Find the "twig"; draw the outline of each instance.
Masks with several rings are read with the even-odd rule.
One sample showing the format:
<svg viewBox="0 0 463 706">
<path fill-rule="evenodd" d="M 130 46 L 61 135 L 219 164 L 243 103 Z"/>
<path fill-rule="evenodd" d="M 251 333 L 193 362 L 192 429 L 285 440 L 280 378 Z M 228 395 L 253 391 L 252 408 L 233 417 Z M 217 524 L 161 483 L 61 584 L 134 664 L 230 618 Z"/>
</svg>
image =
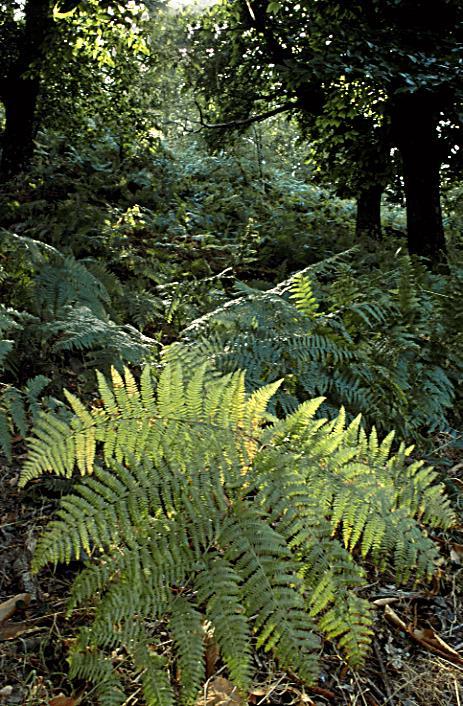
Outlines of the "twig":
<svg viewBox="0 0 463 706">
<path fill-rule="evenodd" d="M 355 671 L 352 671 L 353 676 L 357 686 L 358 687 L 361 698 L 364 704 L 364 706 L 368 706 L 364 693 L 364 689 L 361 684 Z"/>
<path fill-rule="evenodd" d="M 454 682 L 455 690 L 457 702 L 457 706 L 461 706 L 460 692 L 460 688 L 457 680 L 455 677 Z"/>
<path fill-rule="evenodd" d="M 280 678 L 276 683 L 272 685 L 270 689 L 257 704 L 257 706 L 261 706 L 269 697 L 286 677 L 286 674 L 283 674 Z"/>
<path fill-rule="evenodd" d="M 375 640 L 373 646 L 380 668 L 383 680 L 383 683 L 386 690 L 387 696 L 389 701 L 392 705 L 394 704 L 392 692 L 385 667 L 384 662 L 382 658 L 378 644 Z"/>
</svg>

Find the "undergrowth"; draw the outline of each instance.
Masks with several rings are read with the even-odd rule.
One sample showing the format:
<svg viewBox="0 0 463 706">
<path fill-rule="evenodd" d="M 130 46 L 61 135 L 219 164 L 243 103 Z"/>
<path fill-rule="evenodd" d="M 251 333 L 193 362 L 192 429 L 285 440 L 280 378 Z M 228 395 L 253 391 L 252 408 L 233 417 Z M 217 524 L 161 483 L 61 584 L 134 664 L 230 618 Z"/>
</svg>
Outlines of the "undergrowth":
<svg viewBox="0 0 463 706">
<path fill-rule="evenodd" d="M 326 396 L 323 412 L 334 415 L 342 404 L 353 417 L 361 411 L 369 423 L 384 431 L 394 427 L 403 438 L 413 438 L 423 444 L 429 432 L 444 431 L 453 434 L 460 421 L 460 388 L 463 372 L 461 313 L 462 307 L 462 267 L 455 265 L 448 277 L 433 275 L 406 256 L 401 256 L 386 273 L 382 268 L 369 275 L 361 273 L 351 262 L 356 250 L 323 261 L 268 289 L 258 290 L 239 283 L 236 297 L 214 311 L 192 322 L 165 353 L 167 360 L 181 359 L 190 368 L 210 359 L 223 373 L 245 368 L 249 390 L 280 378 L 284 381 L 274 399 L 273 408 L 278 413 L 291 412 L 301 400 L 320 395 Z"/>
<path fill-rule="evenodd" d="M 10 461 L 17 442 L 29 437 L 21 484 L 48 473 L 80 478 L 39 541 L 33 567 L 72 561 L 84 566 L 73 587 L 69 608 L 90 607 L 94 617 L 71 647 L 71 675 L 95 682 L 102 705 L 124 703 L 126 687 L 121 660 L 142 683 L 147 704 L 193 703 L 205 676 L 205 638 L 212 632 L 232 681 L 244 691 L 252 680 L 256 650 L 264 649 L 310 684 L 317 678 L 322 640 L 334 641 L 351 667 L 361 667 L 369 653 L 373 629 L 372 610 L 366 598 L 367 571 L 386 572 L 398 582 L 430 579 L 438 561 L 433 528 L 449 528 L 455 520 L 436 473 L 415 458 L 432 450 L 435 435 L 443 433 L 449 446 L 461 436 L 463 359 L 463 267 L 455 246 L 447 273 L 431 273 L 421 261 L 404 255 L 399 234 L 372 249 L 370 241 L 353 243 L 353 206 L 283 170 L 259 167 L 241 154 L 204 155 L 196 144 L 177 156 L 156 138 L 124 155 L 109 132 L 79 149 L 66 144 L 61 135 L 41 134 L 36 162 L 28 175 L 2 189 L 0 247 L 0 448 Z M 95 390 L 94 368 L 101 370 Z M 410 439 L 418 445 L 412 457 Z"/>
</svg>

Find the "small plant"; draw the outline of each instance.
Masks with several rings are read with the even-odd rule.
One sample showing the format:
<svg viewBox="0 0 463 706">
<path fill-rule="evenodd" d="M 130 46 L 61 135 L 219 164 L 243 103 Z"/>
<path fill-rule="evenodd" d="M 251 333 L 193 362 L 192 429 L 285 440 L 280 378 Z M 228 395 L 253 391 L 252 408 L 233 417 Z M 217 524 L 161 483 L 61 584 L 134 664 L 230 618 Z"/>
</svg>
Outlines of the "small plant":
<svg viewBox="0 0 463 706">
<path fill-rule="evenodd" d="M 40 397 L 50 381 L 47 377 L 39 375 L 28 380 L 24 388 L 20 389 L 12 385 L 0 383 L 0 448 L 8 460 L 12 460 L 12 440 L 16 432 L 25 440 L 31 424 L 36 418 L 40 409 Z"/>
<path fill-rule="evenodd" d="M 0 381 L 0 449 L 9 461 L 12 457 L 12 441 L 16 433 L 25 438 L 29 430 L 30 422 L 36 418 L 40 407 L 39 400 L 43 391 L 50 381 L 46 376 L 39 375 L 28 380 L 24 387 L 20 389 L 13 384 Z M 11 370 L 12 365 L 9 359 L 15 345 L 15 337 L 21 330 L 27 321 L 33 318 L 24 313 L 0 305 L 0 373 Z"/>
<path fill-rule="evenodd" d="M 398 581 L 428 577 L 434 572 L 437 550 L 423 527 L 449 527 L 455 519 L 435 473 L 419 461 L 409 463 L 410 448 L 401 447 L 391 456 L 392 433 L 380 443 L 374 430 L 368 437 L 357 419 L 347 425 L 343 411 L 333 422 L 314 418 L 322 399 L 304 402 L 287 418 L 278 420 L 267 411 L 269 401 L 280 385 L 278 381 L 247 395 L 243 372 L 220 377 L 203 366 L 189 377 L 175 364 L 165 366 L 155 387 L 150 368 L 145 366 L 139 385 L 127 368 L 123 377 L 113 369 L 111 382 L 98 373 L 99 405 L 88 410 L 72 393 L 65 393 L 74 414 L 70 423 L 43 412 L 36 422 L 20 484 L 49 472 L 70 478 L 76 468 L 83 478 L 72 494 L 62 499 L 58 515 L 39 540 L 34 561 L 35 572 L 47 564 L 81 559 L 85 564 L 73 587 L 68 611 L 86 603 L 95 607 L 93 623 L 83 628 L 71 651 L 71 674 L 95 682 L 101 705 L 123 704 L 127 697 L 118 667 L 120 658 L 141 676 L 147 705 L 194 704 L 205 675 L 205 621 L 210 625 L 232 681 L 245 691 L 253 674 L 253 650 L 261 648 L 273 652 L 283 668 L 290 668 L 308 683 L 317 677 L 318 632 L 338 642 L 351 666 L 363 664 L 372 635 L 372 611 L 360 592 L 366 581 L 362 558 L 393 571 Z M 166 649 L 160 627 L 172 637 Z M 168 669 L 173 657 L 177 670 Z"/>
</svg>

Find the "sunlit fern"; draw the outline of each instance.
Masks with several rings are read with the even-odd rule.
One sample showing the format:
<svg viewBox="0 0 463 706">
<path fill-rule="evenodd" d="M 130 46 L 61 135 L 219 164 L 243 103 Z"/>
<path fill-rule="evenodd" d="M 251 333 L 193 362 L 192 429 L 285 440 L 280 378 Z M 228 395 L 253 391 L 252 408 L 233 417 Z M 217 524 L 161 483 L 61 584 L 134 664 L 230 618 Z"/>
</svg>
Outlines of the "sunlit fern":
<svg viewBox="0 0 463 706">
<path fill-rule="evenodd" d="M 124 670 L 131 662 L 133 671 L 141 674 L 145 701 L 150 706 L 168 706 L 176 703 L 193 704 L 204 679 L 204 626 L 208 620 L 233 683 L 246 690 L 253 673 L 252 655 L 256 647 L 272 651 L 282 667 L 291 669 L 308 683 L 317 677 L 318 632 L 338 642 L 351 666 L 360 666 L 367 654 L 374 622 L 369 604 L 359 593 L 366 580 L 361 556 L 394 572 L 397 580 L 429 577 L 434 571 L 438 552 L 422 526 L 451 526 L 454 516 L 434 472 L 419 462 L 408 463 L 409 448 L 390 456 L 391 434 L 380 444 L 374 431 L 367 437 L 358 419 L 348 425 L 343 412 L 332 422 L 314 418 L 322 399 L 305 402 L 284 420 L 277 420 L 266 409 L 281 383 L 276 382 L 247 395 L 243 372 L 218 377 L 203 366 L 189 377 L 176 365 L 167 365 L 155 386 L 150 368 L 145 366 L 139 385 L 127 369 L 123 377 L 113 369 L 111 382 L 98 374 L 99 401 L 88 410 L 72 393 L 65 393 L 75 417 L 68 423 L 51 414 L 40 415 L 31 438 L 20 485 L 49 472 L 69 477 L 77 470 L 83 478 L 71 494 L 63 499 L 57 517 L 40 538 L 34 558 L 35 572 L 47 564 L 80 559 L 85 563 L 73 586 L 69 609 L 91 603 L 95 612 L 90 626 L 83 628 L 71 654 L 72 675 L 95 682 L 101 705 L 122 704 L 127 697 L 118 669 L 117 654 L 125 653 Z M 162 653 L 165 630 L 172 636 L 172 652 Z"/>
</svg>

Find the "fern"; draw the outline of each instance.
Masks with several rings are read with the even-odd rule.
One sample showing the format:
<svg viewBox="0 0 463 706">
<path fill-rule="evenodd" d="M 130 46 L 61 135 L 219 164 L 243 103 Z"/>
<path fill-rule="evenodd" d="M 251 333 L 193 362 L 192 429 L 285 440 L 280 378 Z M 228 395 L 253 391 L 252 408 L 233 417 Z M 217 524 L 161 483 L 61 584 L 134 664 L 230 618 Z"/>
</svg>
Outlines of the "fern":
<svg viewBox="0 0 463 706">
<path fill-rule="evenodd" d="M 46 318 L 56 318 L 65 307 L 76 304 L 87 307 L 95 315 L 104 318 L 109 301 L 109 296 L 103 284 L 87 269 L 83 263 L 70 256 L 64 257 L 57 251 L 56 261 L 42 266 L 37 272 L 35 279 L 35 293 L 41 308 L 40 313 Z"/>
<path fill-rule="evenodd" d="M 305 402 L 284 420 L 275 419 L 266 409 L 280 381 L 247 395 L 242 372 L 219 377 L 204 366 L 188 377 L 177 365 L 167 365 L 155 386 L 150 368 L 146 366 L 138 384 L 127 369 L 122 376 L 113 369 L 111 382 L 98 373 L 100 406 L 88 410 L 74 395 L 66 393 L 74 415 L 68 422 L 46 412 L 38 416 L 20 485 L 49 471 L 71 477 L 77 468 L 82 478 L 72 494 L 63 499 L 58 514 L 39 541 L 34 559 L 34 571 L 47 564 L 88 557 L 73 586 L 69 609 L 91 602 L 95 604 L 94 622 L 82 632 L 71 654 L 72 674 L 95 681 L 101 704 L 121 704 L 126 697 L 114 657 L 123 649 L 136 672 L 141 672 L 146 703 L 166 706 L 176 703 L 193 704 L 204 676 L 204 622 L 208 620 L 236 687 L 246 688 L 252 676 L 252 653 L 256 646 L 273 652 L 283 668 L 292 669 L 309 682 L 317 676 L 318 631 L 337 641 L 353 667 L 363 663 L 373 631 L 370 604 L 358 594 L 367 579 L 358 557 L 367 557 L 380 567 L 389 566 L 399 580 L 428 577 L 435 571 L 437 552 L 422 525 L 448 527 L 455 519 L 435 473 L 418 462 L 408 463 L 409 448 L 390 456 L 392 434 L 380 443 L 374 430 L 368 437 L 357 419 L 347 425 L 345 412 L 330 422 L 315 417 L 322 399 Z M 157 630 L 160 620 L 172 636 L 177 672 L 169 674 Z"/>
<path fill-rule="evenodd" d="M 43 327 L 43 332 L 55 339 L 53 350 L 57 352 L 88 351 L 92 352 L 87 359 L 87 364 L 91 366 L 107 367 L 119 361 L 129 362 L 136 364 L 149 357 L 156 342 L 154 339 L 145 336 L 132 326 L 128 324 L 118 325 L 112 321 L 98 317 L 88 308 L 83 306 L 77 307 L 68 306 L 63 309 L 60 317 Z"/>
<path fill-rule="evenodd" d="M 156 341 L 144 335 L 129 323 L 121 324 L 115 322 L 119 319 L 118 305 L 126 309 L 123 313 L 143 326 L 154 319 L 150 313 L 156 303 L 158 312 L 161 307 L 159 300 L 147 293 L 134 293 L 131 300 L 116 277 L 109 271 L 90 258 L 78 260 L 72 255 L 63 253 L 51 246 L 27 237 L 5 232 L 7 247 L 26 258 L 24 266 L 27 272 L 29 306 L 36 316 L 22 314 L 4 308 L 0 309 L 0 337 L 3 330 L 15 328 L 22 331 L 17 348 L 35 347 L 37 354 L 41 357 L 48 353 L 48 357 L 65 352 L 81 353 L 83 366 L 105 368 L 125 362 L 137 364 L 151 356 Z M 0 363 L 12 349 L 11 341 L 0 341 Z"/>
<path fill-rule="evenodd" d="M 13 350 L 15 343 L 14 337 L 21 331 L 26 323 L 35 318 L 24 312 L 18 311 L 0 304 L 0 370 L 11 367 L 9 355 Z"/>
<path fill-rule="evenodd" d="M 8 460 L 12 460 L 12 440 L 15 433 L 25 438 L 28 432 L 30 422 L 36 418 L 40 407 L 39 400 L 44 389 L 50 381 L 47 377 L 40 375 L 28 380 L 23 390 L 11 384 L 0 382 L 0 449 Z M 14 366 L 10 356 L 14 350 L 15 341 L 3 338 L 6 335 L 14 335 L 21 331 L 25 323 L 32 318 L 26 314 L 0 305 L 0 371 L 8 370 L 10 373 Z"/>
<path fill-rule="evenodd" d="M 443 284 L 416 270 L 407 257 L 380 281 L 381 289 L 373 278 L 360 278 L 347 263 L 340 266 L 340 274 L 334 283 L 322 285 L 314 280 L 313 269 L 309 268 L 271 289 L 263 292 L 240 285 L 240 296 L 193 322 L 184 330 L 181 338 L 164 352 L 166 361 L 180 360 L 190 370 L 207 359 L 225 373 L 246 369 L 248 389 L 253 389 L 279 378 L 285 379 L 272 403 L 272 410 L 282 415 L 293 411 L 299 402 L 318 395 L 326 397 L 320 412 L 331 415 L 343 405 L 352 418 L 359 413 L 383 431 L 393 426 L 404 437 L 411 437 L 425 444 L 425 432 L 448 429 L 463 365 L 460 351 L 458 328 L 453 323 L 443 328 L 442 297 L 427 287 L 439 289 Z"/>
<path fill-rule="evenodd" d="M 309 318 L 315 318 L 318 314 L 318 303 L 314 295 L 311 282 L 307 275 L 299 273 L 293 277 L 290 287 L 291 297 L 295 302 L 297 309 Z"/>
<path fill-rule="evenodd" d="M 88 307 L 97 315 L 104 316 L 106 307 L 109 303 L 109 295 L 103 283 L 91 273 L 90 269 L 85 266 L 92 261 L 78 261 L 71 255 L 66 255 L 50 245 L 31 238 L 4 231 L 5 240 L 15 252 L 21 252 L 25 253 L 33 272 L 34 291 L 32 304 L 36 314 L 48 319 L 56 317 L 63 308 L 70 305 L 77 304 Z"/>
<path fill-rule="evenodd" d="M 39 401 L 43 391 L 50 382 L 49 378 L 39 375 L 27 381 L 26 387 L 21 390 L 12 385 L 0 384 L 0 447 L 7 459 L 12 460 L 12 436 L 17 432 L 21 437 L 26 438 L 31 423 L 36 419 L 41 408 Z"/>
<path fill-rule="evenodd" d="M 173 638 L 177 655 L 177 664 L 183 686 L 181 702 L 187 704 L 194 704 L 199 690 L 205 679 L 204 659 L 205 655 L 204 633 L 201 613 L 185 598 L 178 596 L 173 603 L 169 625 Z"/>
<path fill-rule="evenodd" d="M 397 295 L 399 310 L 403 318 L 411 324 L 420 316 L 420 301 L 417 292 L 416 280 L 410 256 L 405 256 L 401 258 L 399 273 L 399 280 L 398 284 Z"/>
</svg>

